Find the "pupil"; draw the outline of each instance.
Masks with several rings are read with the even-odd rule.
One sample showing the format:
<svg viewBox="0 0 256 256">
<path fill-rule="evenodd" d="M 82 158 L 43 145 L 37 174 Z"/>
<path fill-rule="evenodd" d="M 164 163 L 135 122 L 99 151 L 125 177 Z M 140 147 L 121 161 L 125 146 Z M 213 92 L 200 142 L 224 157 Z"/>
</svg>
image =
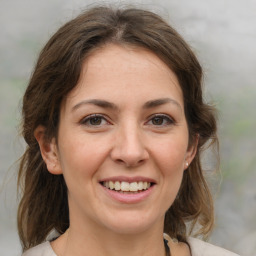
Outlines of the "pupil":
<svg viewBox="0 0 256 256">
<path fill-rule="evenodd" d="M 155 125 L 159 125 L 163 124 L 163 118 L 161 117 L 155 117 L 152 121 L 153 124 Z"/>
<path fill-rule="evenodd" d="M 99 117 L 94 117 L 90 119 L 91 126 L 92 125 L 100 125 L 101 123 L 101 118 Z"/>
</svg>

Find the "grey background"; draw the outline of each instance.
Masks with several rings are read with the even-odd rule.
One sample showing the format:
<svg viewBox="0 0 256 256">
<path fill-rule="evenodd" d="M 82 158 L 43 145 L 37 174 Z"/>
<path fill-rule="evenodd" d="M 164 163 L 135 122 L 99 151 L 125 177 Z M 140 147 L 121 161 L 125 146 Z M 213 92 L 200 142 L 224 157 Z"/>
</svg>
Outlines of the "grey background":
<svg viewBox="0 0 256 256">
<path fill-rule="evenodd" d="M 215 193 L 216 209 L 216 227 L 209 241 L 246 256 L 252 256 L 256 255 L 256 139 L 256 46 L 256 0 L 193 0 L 158 0 L 154 1 L 118 1 L 122 4 L 136 3 L 138 7 L 145 7 L 157 12 L 166 18 L 180 32 L 193 48 L 200 60 L 205 70 L 205 92 L 207 101 L 214 103 L 219 111 L 219 137 L 220 135 L 222 181 L 219 190 L 216 182 L 220 175 L 211 174 L 210 179 Z M 16 227 L 16 210 L 17 206 L 16 189 L 17 166 L 15 162 L 22 153 L 24 146 L 22 139 L 18 135 L 18 126 L 20 118 L 20 101 L 39 51 L 51 34 L 64 22 L 78 14 L 81 9 L 96 1 L 68 0 L 46 0 L 42 1 L 30 0 L 0 0 L 0 26 L 1 30 L 0 41 L 0 255 L 8 256 L 20 255 L 20 247 Z M 206 161 L 207 165 L 211 166 L 210 162 Z M 109 3 L 114 1 L 104 1 Z"/>
</svg>

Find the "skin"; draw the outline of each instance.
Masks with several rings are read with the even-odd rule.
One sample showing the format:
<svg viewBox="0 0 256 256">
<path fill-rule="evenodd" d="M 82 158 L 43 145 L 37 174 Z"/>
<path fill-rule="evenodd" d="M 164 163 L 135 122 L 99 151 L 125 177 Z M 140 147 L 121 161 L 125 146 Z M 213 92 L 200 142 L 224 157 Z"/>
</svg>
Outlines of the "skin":
<svg viewBox="0 0 256 256">
<path fill-rule="evenodd" d="M 155 54 L 144 49 L 110 44 L 94 52 L 84 63 L 78 85 L 71 91 L 61 107 L 60 120 L 58 135 L 58 146 L 54 138 L 49 142 L 44 141 L 44 127 L 40 126 L 35 130 L 35 136 L 40 146 L 42 155 L 49 171 L 56 175 L 63 174 L 68 188 L 68 195 L 70 214 L 70 229 L 51 244 L 57 255 L 99 255 L 103 256 L 128 255 L 165 255 L 163 240 L 163 229 L 165 212 L 172 204 L 178 192 L 187 163 L 191 162 L 195 154 L 196 145 L 188 147 L 188 129 L 184 111 L 183 95 L 176 76 Z M 141 176 L 154 180 L 154 185 L 149 195 L 137 203 L 126 203 L 113 199 L 99 182 L 116 176 L 129 177 Z M 188 248 L 185 244 L 180 243 L 176 244 L 169 242 L 173 255 L 190 255 Z"/>
</svg>

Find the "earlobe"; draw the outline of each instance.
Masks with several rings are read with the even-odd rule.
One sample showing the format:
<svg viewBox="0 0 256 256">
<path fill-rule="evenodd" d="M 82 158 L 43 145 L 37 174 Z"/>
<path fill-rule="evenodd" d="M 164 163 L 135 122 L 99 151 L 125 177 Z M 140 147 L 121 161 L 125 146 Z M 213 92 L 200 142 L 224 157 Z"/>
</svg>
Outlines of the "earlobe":
<svg viewBox="0 0 256 256">
<path fill-rule="evenodd" d="M 54 138 L 48 141 L 45 137 L 45 127 L 41 125 L 36 128 L 34 132 L 34 136 L 36 139 L 39 145 L 41 153 L 41 155 L 46 165 L 49 172 L 56 175 L 62 174 L 62 172 L 58 156 L 58 152 L 57 148 L 56 139 Z"/>
<path fill-rule="evenodd" d="M 193 160 L 197 152 L 197 150 L 199 139 L 199 135 L 198 133 L 195 137 L 193 144 L 188 148 L 187 153 L 185 159 L 184 170 L 187 169 Z"/>
</svg>

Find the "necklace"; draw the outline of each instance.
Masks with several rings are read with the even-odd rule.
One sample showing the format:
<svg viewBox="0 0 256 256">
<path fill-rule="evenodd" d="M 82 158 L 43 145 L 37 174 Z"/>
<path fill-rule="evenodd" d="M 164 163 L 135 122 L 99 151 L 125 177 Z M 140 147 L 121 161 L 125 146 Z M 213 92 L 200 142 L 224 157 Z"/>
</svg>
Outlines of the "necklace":
<svg viewBox="0 0 256 256">
<path fill-rule="evenodd" d="M 164 244 L 165 248 L 166 256 L 171 256 L 171 254 L 170 249 L 168 245 L 168 242 L 165 238 L 164 240 Z"/>
</svg>

